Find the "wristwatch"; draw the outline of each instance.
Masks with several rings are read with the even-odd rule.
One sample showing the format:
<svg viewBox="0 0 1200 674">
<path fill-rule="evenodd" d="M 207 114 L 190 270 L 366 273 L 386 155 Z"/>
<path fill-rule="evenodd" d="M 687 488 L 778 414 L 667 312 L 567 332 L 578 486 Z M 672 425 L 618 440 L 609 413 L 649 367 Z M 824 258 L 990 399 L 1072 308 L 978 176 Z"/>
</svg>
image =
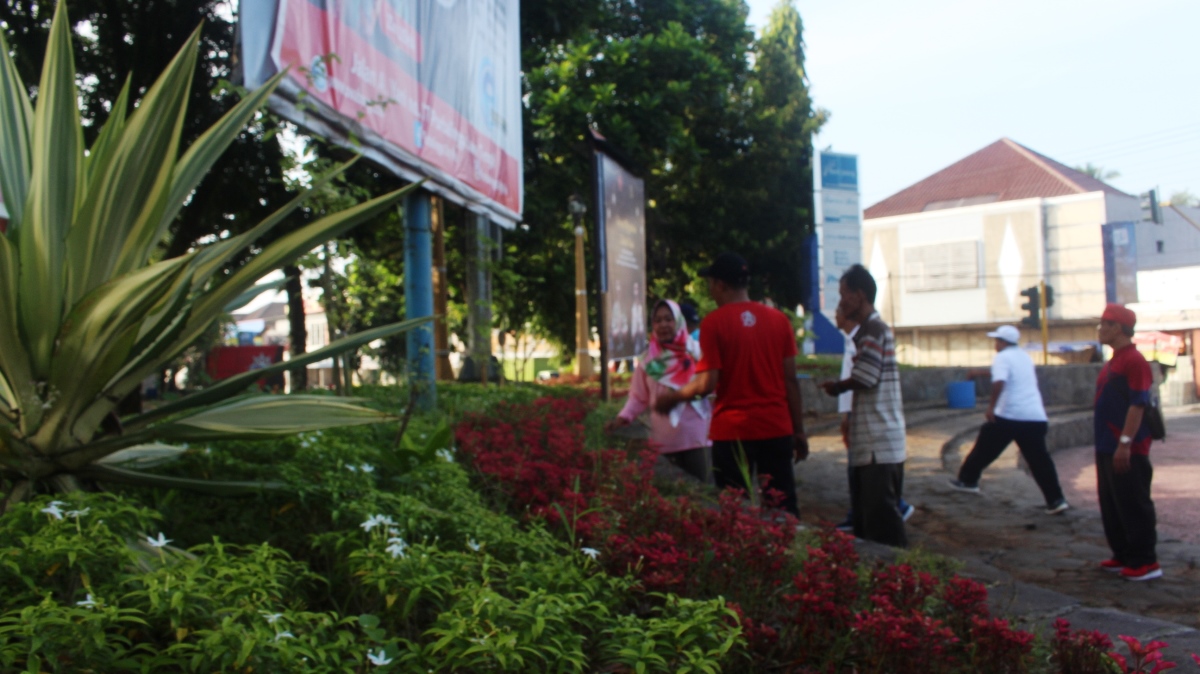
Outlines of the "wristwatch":
<svg viewBox="0 0 1200 674">
<path fill-rule="evenodd" d="M 1125 435 L 1121 435 L 1119 438 L 1119 444 L 1130 444 L 1132 441 L 1132 437 Z"/>
</svg>

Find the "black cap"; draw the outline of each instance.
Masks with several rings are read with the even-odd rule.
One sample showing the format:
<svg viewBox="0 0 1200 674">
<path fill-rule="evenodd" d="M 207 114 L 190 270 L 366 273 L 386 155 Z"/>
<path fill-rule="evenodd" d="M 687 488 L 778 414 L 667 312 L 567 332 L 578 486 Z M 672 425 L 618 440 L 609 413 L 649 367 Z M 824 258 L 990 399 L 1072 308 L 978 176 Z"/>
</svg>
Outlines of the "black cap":
<svg viewBox="0 0 1200 674">
<path fill-rule="evenodd" d="M 699 276 L 717 279 L 735 286 L 743 286 L 749 279 L 749 270 L 747 262 L 738 254 L 731 252 L 723 252 L 716 257 L 712 264 L 699 270 Z"/>
<path fill-rule="evenodd" d="M 681 302 L 679 305 L 680 310 L 686 322 L 690 324 L 698 324 L 700 321 L 700 317 L 697 308 L 689 302 Z"/>
</svg>

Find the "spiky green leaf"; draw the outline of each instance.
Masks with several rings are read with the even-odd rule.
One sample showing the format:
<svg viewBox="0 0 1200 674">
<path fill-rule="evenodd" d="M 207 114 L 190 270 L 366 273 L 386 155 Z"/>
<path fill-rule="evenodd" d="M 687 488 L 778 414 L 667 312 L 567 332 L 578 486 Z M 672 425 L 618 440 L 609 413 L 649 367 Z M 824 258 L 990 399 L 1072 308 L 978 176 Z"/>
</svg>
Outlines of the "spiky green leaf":
<svg viewBox="0 0 1200 674">
<path fill-rule="evenodd" d="M 433 317 L 421 317 L 364 331 L 344 338 L 322 348 L 294 357 L 290 360 L 261 369 L 235 375 L 185 397 L 170 402 L 137 416 L 123 420 L 123 425 L 129 429 L 140 429 L 153 422 L 203 405 L 207 405 L 245 391 L 254 381 L 325 359 L 362 346 L 378 339 L 382 339 L 411 330 L 433 320 Z"/>
<path fill-rule="evenodd" d="M 20 322 L 35 378 L 42 379 L 48 374 L 57 333 L 65 311 L 65 243 L 81 190 L 83 142 L 79 116 L 69 21 L 64 3 L 60 2 L 56 8 L 43 65 L 32 133 L 32 169 L 26 208 L 18 239 L 21 293 Z"/>
<path fill-rule="evenodd" d="M 34 113 L 23 82 L 10 55 L 10 49 L 4 33 L 0 30 L 0 149 L 0 191 L 5 197 L 5 207 L 9 213 L 9 227 L 15 231 L 19 229 L 22 222 L 32 167 L 32 142 L 31 138 Z"/>
<path fill-rule="evenodd" d="M 186 201 L 212 167 L 257 111 L 265 105 L 267 100 L 288 71 L 284 70 L 273 77 L 262 86 L 246 96 L 194 142 L 180 159 L 173 172 L 170 191 L 165 209 L 158 224 L 155 240 L 162 238 Z"/>
<path fill-rule="evenodd" d="M 68 243 L 71 266 L 71 299 L 79 299 L 112 277 L 123 275 L 145 263 L 160 242 L 154 238 L 159 221 L 166 205 L 196 59 L 199 33 L 197 29 L 143 98 L 124 126 L 122 135 L 114 140 L 107 165 L 92 171 L 87 198 L 74 223 Z"/>
<path fill-rule="evenodd" d="M 260 395 L 245 397 L 218 404 L 150 429 L 157 438 L 170 442 L 186 442 L 228 438 L 257 439 L 282 436 L 334 427 L 377 423 L 394 420 L 395 416 L 357 404 L 353 400 L 328 396 L 300 395 Z"/>
</svg>

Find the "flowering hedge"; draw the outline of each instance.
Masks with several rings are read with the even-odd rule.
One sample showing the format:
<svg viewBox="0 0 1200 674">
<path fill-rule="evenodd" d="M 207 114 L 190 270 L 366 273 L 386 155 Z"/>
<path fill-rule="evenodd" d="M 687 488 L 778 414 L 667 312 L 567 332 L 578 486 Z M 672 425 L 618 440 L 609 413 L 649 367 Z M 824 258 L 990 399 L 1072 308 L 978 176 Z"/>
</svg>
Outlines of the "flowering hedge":
<svg viewBox="0 0 1200 674">
<path fill-rule="evenodd" d="M 457 448 L 474 469 L 483 489 L 508 504 L 515 515 L 547 522 L 576 546 L 586 546 L 612 575 L 630 574 L 647 593 L 668 592 L 700 599 L 724 598 L 741 623 L 745 657 L 735 665 L 749 671 L 854 671 L 859 673 L 1056 672 L 1152 671 L 1145 661 L 1161 667 L 1160 642 L 1149 644 L 1131 664 L 1110 653 L 1112 644 L 1103 634 L 1071 630 L 1063 620 L 1049 647 L 989 613 L 985 586 L 958 576 L 939 577 L 904 564 L 862 563 L 854 547 L 853 539 L 832 529 L 819 532 L 804 546 L 794 546 L 795 519 L 751 506 L 737 492 L 725 491 L 714 505 L 661 493 L 651 481 L 654 452 L 586 448 L 584 423 L 595 404 L 584 398 L 544 398 L 528 404 L 503 405 L 486 415 L 469 415 L 456 427 Z"/>
</svg>

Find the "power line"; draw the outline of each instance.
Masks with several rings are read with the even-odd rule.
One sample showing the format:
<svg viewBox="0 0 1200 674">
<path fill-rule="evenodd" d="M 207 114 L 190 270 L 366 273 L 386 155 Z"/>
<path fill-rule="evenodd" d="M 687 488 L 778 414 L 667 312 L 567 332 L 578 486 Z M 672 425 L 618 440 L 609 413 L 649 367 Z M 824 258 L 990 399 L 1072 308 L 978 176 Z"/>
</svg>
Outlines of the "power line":
<svg viewBox="0 0 1200 674">
<path fill-rule="evenodd" d="M 1063 153 L 1064 154 L 1080 154 L 1093 152 L 1102 148 L 1108 149 L 1114 146 L 1119 146 L 1133 143 L 1135 144 L 1151 138 L 1190 129 L 1200 128 L 1200 123 L 1194 122 L 1182 126 L 1161 130 L 1138 136 L 1113 141 L 1109 141 L 1095 145 L 1084 147 L 1080 149 Z"/>
<path fill-rule="evenodd" d="M 1101 153 L 1095 156 L 1098 159 L 1107 161 L 1113 159 L 1180 144 L 1190 144 L 1196 141 L 1200 141 L 1200 130 L 1174 138 L 1135 147 L 1120 150 L 1113 154 L 1107 154 Z"/>
</svg>

